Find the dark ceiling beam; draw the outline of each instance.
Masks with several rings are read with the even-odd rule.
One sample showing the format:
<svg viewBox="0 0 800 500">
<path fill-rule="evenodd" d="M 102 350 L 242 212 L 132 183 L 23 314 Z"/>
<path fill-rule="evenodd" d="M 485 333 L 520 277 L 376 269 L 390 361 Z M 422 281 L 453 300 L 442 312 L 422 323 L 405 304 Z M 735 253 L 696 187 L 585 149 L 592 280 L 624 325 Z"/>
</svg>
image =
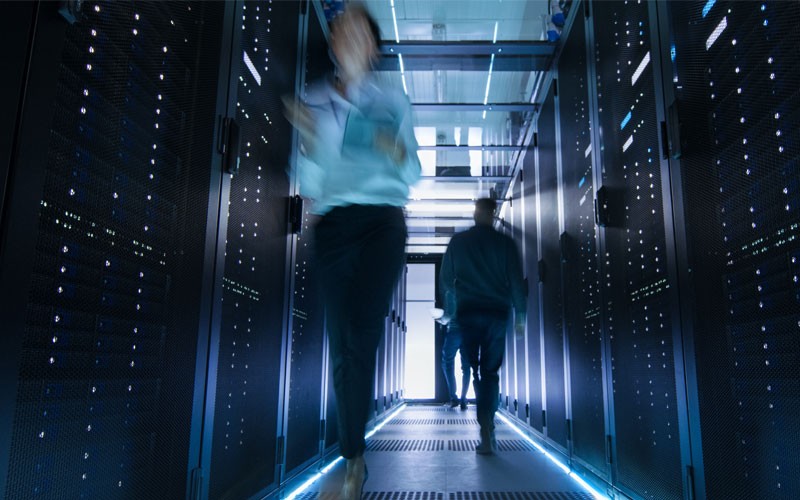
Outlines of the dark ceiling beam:
<svg viewBox="0 0 800 500">
<path fill-rule="evenodd" d="M 465 71 L 488 71 L 493 53 L 494 57 L 493 71 L 546 71 L 549 67 L 555 47 L 552 43 L 537 41 L 515 42 L 428 42 L 404 41 L 399 44 L 395 42 L 383 42 L 381 48 L 381 57 L 376 69 L 380 71 L 397 71 L 401 69 L 398 54 L 402 54 L 404 71 L 458 70 Z"/>
<path fill-rule="evenodd" d="M 492 104 L 472 103 L 413 103 L 414 111 L 458 112 L 456 111 L 477 112 L 485 111 L 494 112 L 534 112 L 538 109 L 538 104 L 528 103 L 496 103 Z"/>
<path fill-rule="evenodd" d="M 421 180 L 433 180 L 443 182 L 476 182 L 480 181 L 485 182 L 506 182 L 511 180 L 511 176 L 422 176 Z"/>
</svg>

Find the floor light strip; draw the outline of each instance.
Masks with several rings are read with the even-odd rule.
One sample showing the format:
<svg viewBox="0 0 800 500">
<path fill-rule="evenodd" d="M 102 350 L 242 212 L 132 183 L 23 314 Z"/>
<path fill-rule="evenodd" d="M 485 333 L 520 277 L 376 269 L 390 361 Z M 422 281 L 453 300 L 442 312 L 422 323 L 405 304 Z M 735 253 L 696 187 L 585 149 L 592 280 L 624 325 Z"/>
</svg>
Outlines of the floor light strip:
<svg viewBox="0 0 800 500">
<path fill-rule="evenodd" d="M 343 457 L 339 456 L 329 464 L 298 487 L 286 496 L 284 500 L 293 500 L 301 494 L 325 474 L 327 473 L 341 461 L 343 460 Z M 368 439 L 378 431 L 391 420 L 395 418 L 405 407 L 403 403 L 399 408 L 382 420 L 378 425 L 365 435 L 365 439 Z"/>
<path fill-rule="evenodd" d="M 509 426 L 524 439 L 542 453 L 566 473 L 597 500 L 609 500 L 607 496 L 602 494 L 593 488 L 579 476 L 570 470 L 570 468 L 546 450 L 538 443 L 531 438 L 515 424 L 502 414 L 497 412 L 496 416 Z"/>
</svg>

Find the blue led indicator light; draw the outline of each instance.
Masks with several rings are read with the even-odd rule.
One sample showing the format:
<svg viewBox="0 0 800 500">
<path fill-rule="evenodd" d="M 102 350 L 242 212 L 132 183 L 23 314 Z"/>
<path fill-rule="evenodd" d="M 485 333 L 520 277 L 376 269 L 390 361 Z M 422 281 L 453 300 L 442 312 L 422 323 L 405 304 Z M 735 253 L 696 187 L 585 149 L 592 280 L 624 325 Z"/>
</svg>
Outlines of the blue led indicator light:
<svg viewBox="0 0 800 500">
<path fill-rule="evenodd" d="M 631 119 L 632 117 L 632 112 L 629 111 L 621 123 L 621 130 L 623 130 Z"/>
<path fill-rule="evenodd" d="M 670 49 L 670 53 L 671 59 L 673 62 L 676 60 L 676 48 L 674 44 L 672 44 Z"/>
<path fill-rule="evenodd" d="M 711 9 L 715 4 L 717 0 L 708 0 L 705 5 L 702 11 L 702 17 L 705 18 Z M 762 11 L 763 9 L 763 4 L 762 6 Z"/>
<path fill-rule="evenodd" d="M 582 177 L 580 181 L 578 186 L 579 188 L 583 186 L 584 185 L 586 181 L 586 176 Z"/>
</svg>

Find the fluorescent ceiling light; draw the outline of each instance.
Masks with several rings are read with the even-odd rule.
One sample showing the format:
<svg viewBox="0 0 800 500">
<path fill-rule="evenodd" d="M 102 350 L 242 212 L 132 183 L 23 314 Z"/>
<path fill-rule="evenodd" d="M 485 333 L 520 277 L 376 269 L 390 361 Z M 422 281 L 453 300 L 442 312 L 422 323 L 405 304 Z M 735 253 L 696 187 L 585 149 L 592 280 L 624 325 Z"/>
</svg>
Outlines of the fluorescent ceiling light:
<svg viewBox="0 0 800 500">
<path fill-rule="evenodd" d="M 411 246 L 418 245 L 446 245 L 450 242 L 450 237 L 422 236 L 410 236 L 407 241 L 407 245 Z"/>
<path fill-rule="evenodd" d="M 408 228 L 429 227 L 441 227 L 464 228 L 472 227 L 474 223 L 472 219 L 453 219 L 435 218 L 407 218 L 406 223 Z"/>
<path fill-rule="evenodd" d="M 416 213 L 423 212 L 430 212 L 452 214 L 458 214 L 465 213 L 472 214 L 474 211 L 474 203 L 442 203 L 419 201 L 421 202 L 412 201 L 406 206 L 407 211 Z"/>
<path fill-rule="evenodd" d="M 412 187 L 409 196 L 412 200 L 473 200 L 482 197 L 482 193 L 475 189 L 466 189 L 463 187 L 460 189 L 448 189 L 444 187 L 438 187 L 434 185 L 426 187 Z"/>
<path fill-rule="evenodd" d="M 442 254 L 446 252 L 446 247 L 441 246 L 424 246 L 406 246 L 406 253 L 413 254 L 418 254 L 422 253 L 429 254 Z"/>
<path fill-rule="evenodd" d="M 392 13 L 393 21 L 395 36 L 396 43 L 399 43 L 399 34 L 397 22 L 396 11 L 394 3 L 394 0 L 390 0 L 391 7 Z"/>
</svg>

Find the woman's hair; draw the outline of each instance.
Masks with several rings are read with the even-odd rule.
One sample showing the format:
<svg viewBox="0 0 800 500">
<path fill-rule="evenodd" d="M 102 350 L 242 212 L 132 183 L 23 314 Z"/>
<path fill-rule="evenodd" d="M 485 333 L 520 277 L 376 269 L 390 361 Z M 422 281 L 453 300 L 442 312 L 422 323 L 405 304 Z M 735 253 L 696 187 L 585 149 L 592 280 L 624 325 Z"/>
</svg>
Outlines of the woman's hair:
<svg viewBox="0 0 800 500">
<path fill-rule="evenodd" d="M 366 5 L 360 2 L 348 2 L 346 5 L 345 10 L 350 10 L 355 11 L 361 14 L 367 22 L 376 47 L 380 48 L 382 39 L 379 25 L 367 8 Z M 336 17 L 330 22 L 335 23 L 336 21 Z"/>
</svg>

